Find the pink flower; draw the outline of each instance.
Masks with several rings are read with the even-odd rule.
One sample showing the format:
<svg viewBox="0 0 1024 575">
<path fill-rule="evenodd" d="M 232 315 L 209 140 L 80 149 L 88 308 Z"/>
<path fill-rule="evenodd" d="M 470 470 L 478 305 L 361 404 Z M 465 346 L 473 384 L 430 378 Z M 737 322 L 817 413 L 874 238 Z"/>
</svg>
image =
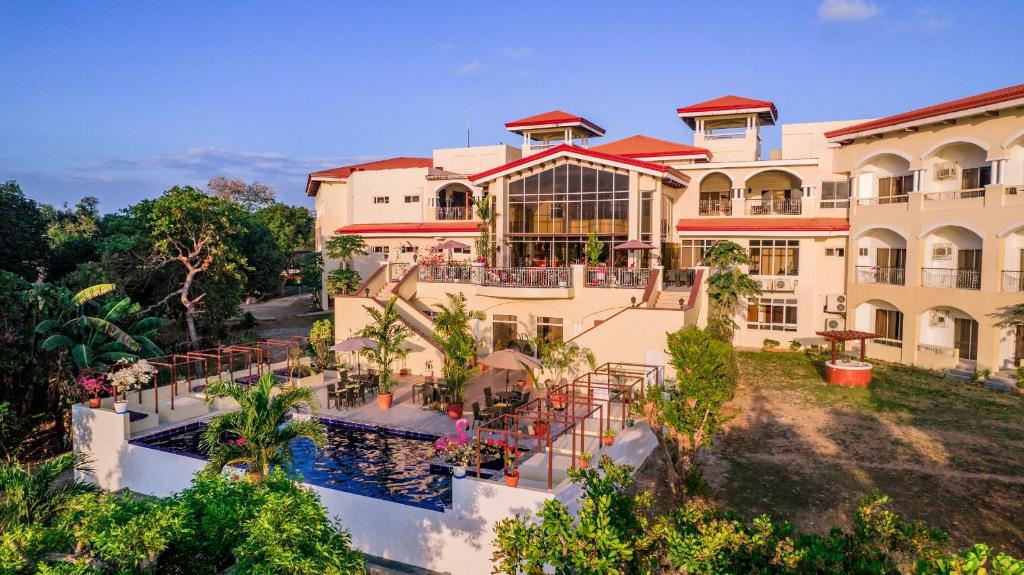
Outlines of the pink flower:
<svg viewBox="0 0 1024 575">
<path fill-rule="evenodd" d="M 238 446 L 245 444 L 245 440 L 243 438 L 239 438 L 234 441 L 235 446 L 236 445 L 240 445 Z"/>
</svg>

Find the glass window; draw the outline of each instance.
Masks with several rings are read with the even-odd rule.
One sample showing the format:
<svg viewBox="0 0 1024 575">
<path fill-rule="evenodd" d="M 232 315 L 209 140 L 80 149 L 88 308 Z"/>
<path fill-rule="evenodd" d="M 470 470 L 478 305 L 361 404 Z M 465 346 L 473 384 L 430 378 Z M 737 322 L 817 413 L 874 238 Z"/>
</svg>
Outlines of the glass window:
<svg viewBox="0 0 1024 575">
<path fill-rule="evenodd" d="M 377 196 L 373 198 L 373 203 L 376 204 L 388 204 L 389 202 L 389 197 L 387 196 Z"/>
<path fill-rule="evenodd" d="M 492 351 L 499 351 L 508 348 L 517 337 L 517 319 L 515 315 L 494 314 L 492 317 L 492 334 L 493 340 Z"/>
<path fill-rule="evenodd" d="M 679 246 L 679 268 L 690 268 L 702 265 L 704 256 L 713 245 L 722 241 L 721 239 L 694 239 L 690 240 L 681 240 Z"/>
<path fill-rule="evenodd" d="M 822 182 L 820 208 L 845 208 L 849 207 L 850 186 L 848 181 L 833 181 L 829 182 Z"/>
<path fill-rule="evenodd" d="M 799 275 L 799 240 L 750 240 L 750 255 L 752 260 L 749 271 L 750 275 L 768 275 L 791 276 Z"/>
<path fill-rule="evenodd" d="M 752 299 L 748 304 L 747 315 L 747 328 L 758 330 L 785 331 L 797 331 L 797 299 L 771 298 Z"/>
<path fill-rule="evenodd" d="M 652 241 L 653 225 L 653 198 L 654 192 L 641 192 L 640 211 L 639 217 L 640 237 L 641 241 L 650 243 Z"/>
<path fill-rule="evenodd" d="M 962 169 L 961 190 L 968 190 L 979 189 L 991 184 L 991 167 L 985 165 L 984 167 L 968 168 Z"/>
<path fill-rule="evenodd" d="M 537 337 L 545 341 L 550 343 L 563 341 L 563 319 L 552 317 L 538 317 L 537 322 Z"/>
<path fill-rule="evenodd" d="M 896 310 L 876 309 L 875 318 L 875 326 L 874 331 L 885 339 L 896 340 L 902 340 L 903 322 L 903 313 Z"/>
<path fill-rule="evenodd" d="M 404 202 L 407 203 L 419 203 L 420 201 L 420 196 L 418 195 L 408 195 L 404 196 Z"/>
</svg>

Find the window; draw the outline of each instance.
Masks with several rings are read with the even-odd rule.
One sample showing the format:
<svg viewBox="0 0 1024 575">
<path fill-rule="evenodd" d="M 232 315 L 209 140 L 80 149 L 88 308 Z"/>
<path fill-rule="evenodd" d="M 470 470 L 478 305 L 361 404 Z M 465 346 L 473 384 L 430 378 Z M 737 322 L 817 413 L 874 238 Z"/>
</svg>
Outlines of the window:
<svg viewBox="0 0 1024 575">
<path fill-rule="evenodd" d="M 390 199 L 388 196 L 375 196 L 373 199 L 373 203 L 376 204 L 388 204 Z"/>
<path fill-rule="evenodd" d="M 385 255 L 389 254 L 389 246 L 371 246 L 371 253 Z"/>
<path fill-rule="evenodd" d="M 563 319 L 551 317 L 538 317 L 537 322 L 537 337 L 549 343 L 558 342 L 563 341 Z"/>
<path fill-rule="evenodd" d="M 826 256 L 831 256 L 844 257 L 845 253 L 845 248 L 826 248 Z"/>
<path fill-rule="evenodd" d="M 436 208 L 437 206 L 437 197 L 431 196 L 432 197 L 428 197 L 428 207 L 431 208 Z"/>
<path fill-rule="evenodd" d="M 492 338 L 493 340 L 492 351 L 499 351 L 508 348 L 517 337 L 517 318 L 515 315 L 495 314 L 492 317 Z"/>
<path fill-rule="evenodd" d="M 652 241 L 653 213 L 653 198 L 654 192 L 646 191 L 641 193 L 639 225 L 640 223 L 640 240 L 649 243 Z"/>
<path fill-rule="evenodd" d="M 991 184 L 991 167 L 985 165 L 984 167 L 968 168 L 963 168 L 962 173 L 961 190 L 972 190 L 979 189 Z"/>
<path fill-rule="evenodd" d="M 752 299 L 748 304 L 747 317 L 747 328 L 758 330 L 785 331 L 797 331 L 797 299 L 770 298 Z"/>
<path fill-rule="evenodd" d="M 690 268 L 702 265 L 704 256 L 711 247 L 724 240 L 716 239 L 698 239 L 694 240 L 681 240 L 679 251 L 679 268 Z"/>
<path fill-rule="evenodd" d="M 404 197 L 404 203 L 419 203 L 420 201 L 420 196 L 418 195 L 407 195 L 405 196 Z"/>
<path fill-rule="evenodd" d="M 451 251 L 455 254 L 470 254 L 471 252 L 471 248 L 466 247 L 468 248 L 455 248 Z"/>
<path fill-rule="evenodd" d="M 416 250 L 415 246 L 409 245 L 402 245 L 400 249 L 400 252 L 404 254 L 407 253 L 414 253 Z"/>
<path fill-rule="evenodd" d="M 849 181 L 829 181 L 822 182 L 820 208 L 849 208 L 850 186 Z"/>
<path fill-rule="evenodd" d="M 859 256 L 860 256 L 864 257 L 869 255 L 869 249 L 865 247 L 861 247 L 863 248 L 859 248 L 858 252 Z"/>
<path fill-rule="evenodd" d="M 799 275 L 799 240 L 750 240 L 750 254 L 752 262 L 749 270 L 751 275 L 769 275 L 792 276 Z"/>
<path fill-rule="evenodd" d="M 909 192 L 913 191 L 913 174 L 907 174 L 907 175 L 878 178 L 878 192 L 879 204 L 900 203 L 908 201 L 906 197 Z"/>
<path fill-rule="evenodd" d="M 902 340 L 903 330 L 903 314 L 896 310 L 876 309 L 875 314 L 875 322 L 874 331 L 883 338 L 897 341 Z"/>
</svg>

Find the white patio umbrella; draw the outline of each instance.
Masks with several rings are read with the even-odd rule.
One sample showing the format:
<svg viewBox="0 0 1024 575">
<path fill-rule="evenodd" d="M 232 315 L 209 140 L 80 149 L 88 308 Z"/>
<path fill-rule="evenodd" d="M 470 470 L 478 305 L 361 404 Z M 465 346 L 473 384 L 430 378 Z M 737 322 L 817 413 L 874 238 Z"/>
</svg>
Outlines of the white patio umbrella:
<svg viewBox="0 0 1024 575">
<path fill-rule="evenodd" d="M 331 346 L 331 350 L 335 351 L 346 352 L 359 351 L 363 349 L 376 349 L 378 343 L 371 339 L 363 337 L 350 337 L 344 341 Z M 360 371 L 360 366 L 357 352 L 357 375 Z"/>
<path fill-rule="evenodd" d="M 506 390 L 507 392 L 509 381 L 509 371 L 516 370 L 526 370 L 539 368 L 542 365 L 538 359 L 510 348 L 489 354 L 480 360 L 479 363 L 489 367 L 506 370 Z"/>
<path fill-rule="evenodd" d="M 449 251 L 449 262 L 452 258 L 451 251 L 455 249 L 469 249 L 470 246 L 461 242 L 454 240 L 449 239 L 433 247 L 435 250 L 444 251 Z"/>
<path fill-rule="evenodd" d="M 612 248 L 614 250 L 624 250 L 631 251 L 635 250 L 640 251 L 653 250 L 654 246 L 635 239 L 617 245 Z"/>
</svg>

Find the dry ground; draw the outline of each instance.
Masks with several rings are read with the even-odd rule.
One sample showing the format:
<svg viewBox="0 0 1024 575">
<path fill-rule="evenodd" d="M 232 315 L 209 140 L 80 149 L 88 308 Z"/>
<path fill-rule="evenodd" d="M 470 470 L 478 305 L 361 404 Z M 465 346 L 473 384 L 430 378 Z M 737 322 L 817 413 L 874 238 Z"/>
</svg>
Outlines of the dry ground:
<svg viewBox="0 0 1024 575">
<path fill-rule="evenodd" d="M 802 530 L 825 531 L 832 525 L 848 526 L 857 497 L 875 489 L 892 497 L 893 508 L 907 519 L 920 520 L 949 532 L 959 547 L 978 541 L 1017 555 L 1024 554 L 1024 396 L 1001 393 L 941 378 L 938 374 L 901 366 L 877 366 L 873 385 L 869 390 L 837 388 L 822 384 L 820 359 L 803 353 L 740 352 L 740 384 L 731 407 L 737 415 L 703 460 L 704 474 L 715 502 L 750 517 L 765 514 L 794 521 Z"/>
</svg>

